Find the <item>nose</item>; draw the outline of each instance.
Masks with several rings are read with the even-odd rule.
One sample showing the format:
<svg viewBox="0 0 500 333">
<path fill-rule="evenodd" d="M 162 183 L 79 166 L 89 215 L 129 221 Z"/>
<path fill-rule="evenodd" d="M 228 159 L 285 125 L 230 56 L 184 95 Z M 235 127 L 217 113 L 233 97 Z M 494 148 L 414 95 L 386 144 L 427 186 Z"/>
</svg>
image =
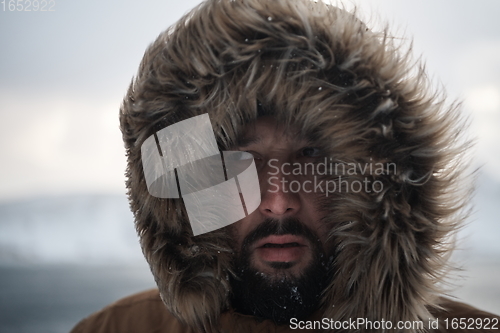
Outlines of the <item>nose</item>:
<svg viewBox="0 0 500 333">
<path fill-rule="evenodd" d="M 261 202 L 258 209 L 264 216 L 277 219 L 292 216 L 300 210 L 301 204 L 299 194 L 295 191 L 291 191 L 290 184 L 290 179 L 285 176 L 282 172 L 274 172 L 270 174 L 267 169 L 261 177 Z"/>
</svg>

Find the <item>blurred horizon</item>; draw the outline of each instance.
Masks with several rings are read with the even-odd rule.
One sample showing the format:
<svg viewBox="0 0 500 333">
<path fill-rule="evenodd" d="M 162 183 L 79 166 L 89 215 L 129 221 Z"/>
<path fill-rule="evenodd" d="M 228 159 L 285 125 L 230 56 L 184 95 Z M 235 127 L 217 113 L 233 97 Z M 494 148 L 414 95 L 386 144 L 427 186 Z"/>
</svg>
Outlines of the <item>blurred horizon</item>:
<svg viewBox="0 0 500 333">
<path fill-rule="evenodd" d="M 93 264 L 120 264 L 144 261 L 135 229 L 133 215 L 130 209 L 126 194 L 104 193 L 76 193 L 60 195 L 46 195 L 0 202 L 0 265 L 31 264 L 77 264 L 82 263 Z M 483 191 L 477 193 L 472 200 L 473 210 L 456 235 L 456 245 L 453 258 L 459 263 L 486 260 L 496 260 L 500 263 L 500 242 L 496 241 L 500 233 L 500 226 L 497 222 L 496 205 L 500 200 L 500 186 L 485 175 L 479 177 L 478 181 Z"/>
</svg>

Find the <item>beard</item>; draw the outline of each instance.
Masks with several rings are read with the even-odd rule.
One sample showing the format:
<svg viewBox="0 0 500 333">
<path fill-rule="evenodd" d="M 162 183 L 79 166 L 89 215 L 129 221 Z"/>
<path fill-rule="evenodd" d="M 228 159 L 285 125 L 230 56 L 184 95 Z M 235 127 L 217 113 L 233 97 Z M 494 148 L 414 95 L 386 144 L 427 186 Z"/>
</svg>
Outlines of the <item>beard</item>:
<svg viewBox="0 0 500 333">
<path fill-rule="evenodd" d="M 270 319 L 279 324 L 284 324 L 289 322 L 291 318 L 304 319 L 320 307 L 322 294 L 330 279 L 329 268 L 332 258 L 328 258 L 319 239 L 313 231 L 296 219 L 291 218 L 282 221 L 267 219 L 262 223 L 244 239 L 241 250 L 236 258 L 233 266 L 235 275 L 231 277 L 232 296 L 231 300 L 232 306 L 239 313 L 255 316 L 265 319 Z M 287 271 L 294 263 L 282 262 L 271 263 L 270 265 L 277 273 L 270 275 L 259 271 L 251 265 L 251 246 L 254 242 L 271 235 L 284 235 L 287 234 L 304 236 L 310 243 L 312 247 L 312 260 L 302 271 L 298 277 Z"/>
</svg>

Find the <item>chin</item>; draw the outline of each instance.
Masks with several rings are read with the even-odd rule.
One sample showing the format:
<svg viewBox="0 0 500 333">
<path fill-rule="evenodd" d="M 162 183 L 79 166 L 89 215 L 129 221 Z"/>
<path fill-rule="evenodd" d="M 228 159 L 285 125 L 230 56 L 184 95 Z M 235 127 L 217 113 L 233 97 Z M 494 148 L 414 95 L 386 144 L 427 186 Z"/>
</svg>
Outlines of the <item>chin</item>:
<svg viewBox="0 0 500 333">
<path fill-rule="evenodd" d="M 303 260 L 299 263 L 291 262 L 266 262 L 258 261 L 257 265 L 243 254 L 235 264 L 235 275 L 231 277 L 231 286 L 232 290 L 231 305 L 238 312 L 244 314 L 272 320 L 278 324 L 284 324 L 289 322 L 290 318 L 296 318 L 300 320 L 306 318 L 321 306 L 321 299 L 324 289 L 328 284 L 330 273 L 326 268 L 330 266 L 326 259 L 326 255 L 319 251 L 314 253 L 308 261 Z"/>
</svg>

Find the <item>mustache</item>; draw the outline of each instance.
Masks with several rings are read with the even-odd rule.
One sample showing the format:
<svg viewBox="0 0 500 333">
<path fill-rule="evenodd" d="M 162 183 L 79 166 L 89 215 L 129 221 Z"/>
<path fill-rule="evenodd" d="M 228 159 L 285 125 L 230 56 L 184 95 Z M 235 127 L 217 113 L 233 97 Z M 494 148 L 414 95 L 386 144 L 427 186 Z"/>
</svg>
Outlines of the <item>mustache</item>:
<svg viewBox="0 0 500 333">
<path fill-rule="evenodd" d="M 287 234 L 303 236 L 314 244 L 321 243 L 316 233 L 296 218 L 288 218 L 280 220 L 268 218 L 264 221 L 248 235 L 244 239 L 242 246 L 243 249 L 250 247 L 254 243 L 266 237 L 273 235 L 283 235 Z"/>
</svg>

